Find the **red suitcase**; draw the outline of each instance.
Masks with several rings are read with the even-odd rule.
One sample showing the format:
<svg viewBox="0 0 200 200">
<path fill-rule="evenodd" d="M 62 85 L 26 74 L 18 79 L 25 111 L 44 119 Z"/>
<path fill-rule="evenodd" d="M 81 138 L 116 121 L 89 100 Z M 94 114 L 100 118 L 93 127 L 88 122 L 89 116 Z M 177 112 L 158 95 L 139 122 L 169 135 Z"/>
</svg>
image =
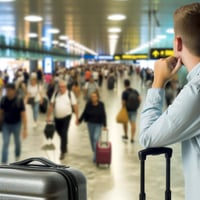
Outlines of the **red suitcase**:
<svg viewBox="0 0 200 200">
<path fill-rule="evenodd" d="M 106 164 L 110 165 L 111 163 L 112 149 L 112 145 L 110 141 L 108 139 L 108 133 L 107 131 L 106 136 L 107 134 L 106 141 L 103 141 L 102 139 L 102 135 L 99 141 L 97 142 L 96 151 L 96 162 L 97 166 L 100 164 Z"/>
</svg>

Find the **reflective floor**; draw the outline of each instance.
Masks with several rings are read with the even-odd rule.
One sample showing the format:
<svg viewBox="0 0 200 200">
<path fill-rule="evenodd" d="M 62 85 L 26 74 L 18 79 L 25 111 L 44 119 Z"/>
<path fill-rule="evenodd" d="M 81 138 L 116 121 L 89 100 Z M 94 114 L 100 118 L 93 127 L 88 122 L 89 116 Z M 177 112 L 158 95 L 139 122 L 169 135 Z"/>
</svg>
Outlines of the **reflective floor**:
<svg viewBox="0 0 200 200">
<path fill-rule="evenodd" d="M 126 143 L 122 141 L 123 130 L 121 126 L 115 122 L 116 115 L 120 108 L 121 103 L 120 99 L 123 88 L 122 80 L 121 78 L 118 82 L 114 91 L 107 91 L 105 83 L 101 91 L 102 100 L 105 102 L 108 120 L 109 138 L 112 143 L 112 163 L 110 167 L 106 166 L 97 167 L 92 161 L 92 155 L 86 126 L 83 122 L 79 127 L 76 126 L 74 116 L 72 119 L 69 134 L 69 151 L 66 157 L 61 163 L 81 170 L 86 175 L 88 184 L 88 200 L 135 200 L 139 199 L 140 177 L 140 166 L 138 158 L 138 151 L 142 148 L 138 141 L 138 129 L 137 131 L 135 143 L 131 145 L 130 141 L 126 142 Z M 45 124 L 45 115 L 40 115 L 40 121 L 37 128 L 32 128 L 32 117 L 30 107 L 27 106 L 29 125 L 29 135 L 27 139 L 22 142 L 22 153 L 21 160 L 30 157 L 45 157 L 59 164 L 59 140 L 56 133 L 52 141 L 47 141 L 43 135 L 43 131 Z M 148 158 L 146 166 L 146 181 L 147 199 L 154 200 L 159 200 L 164 199 L 165 179 L 165 162 L 164 157 L 153 157 Z M 180 145 L 173 145 L 174 152 L 172 162 L 172 176 L 172 199 L 179 200 L 183 200 L 184 196 L 182 168 L 180 153 Z M 134 86 L 141 94 L 143 102 L 145 98 L 146 90 L 143 86 L 141 86 L 139 77 L 133 76 L 131 79 L 133 88 Z M 14 162 L 13 147 L 13 139 L 9 152 L 9 162 Z M 80 98 L 79 103 L 80 114 L 84 104 L 83 98 Z M 56 149 L 47 148 L 47 144 L 51 144 L 52 142 Z M 139 109 L 137 123 L 139 125 L 140 110 Z M 0 145 L 1 147 L 2 140 L 0 136 Z"/>
</svg>

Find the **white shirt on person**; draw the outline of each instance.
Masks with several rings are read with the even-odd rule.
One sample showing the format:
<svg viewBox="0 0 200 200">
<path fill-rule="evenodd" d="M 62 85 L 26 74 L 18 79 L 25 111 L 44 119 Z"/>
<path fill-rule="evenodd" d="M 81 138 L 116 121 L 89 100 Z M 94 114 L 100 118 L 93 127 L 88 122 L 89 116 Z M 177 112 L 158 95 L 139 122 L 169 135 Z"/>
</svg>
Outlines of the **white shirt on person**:
<svg viewBox="0 0 200 200">
<path fill-rule="evenodd" d="M 54 104 L 54 112 L 55 118 L 59 119 L 63 118 L 72 114 L 72 105 L 76 105 L 77 103 L 76 97 L 75 96 L 73 92 L 67 91 L 64 94 L 58 93 L 53 96 L 50 102 Z"/>
<path fill-rule="evenodd" d="M 38 102 L 40 101 L 42 93 L 43 93 L 43 87 L 41 85 L 37 84 L 33 86 L 34 85 L 29 84 L 27 90 L 30 96 L 31 97 L 35 97 L 35 101 Z"/>
</svg>

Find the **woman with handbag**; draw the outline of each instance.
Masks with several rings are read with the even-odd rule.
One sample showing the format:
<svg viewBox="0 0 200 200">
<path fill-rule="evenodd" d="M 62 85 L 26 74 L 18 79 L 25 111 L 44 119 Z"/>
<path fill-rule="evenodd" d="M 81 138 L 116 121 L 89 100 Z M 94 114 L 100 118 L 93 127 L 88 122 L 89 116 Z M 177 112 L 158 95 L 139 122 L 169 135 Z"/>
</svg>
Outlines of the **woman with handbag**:
<svg viewBox="0 0 200 200">
<path fill-rule="evenodd" d="M 37 77 L 38 76 L 34 73 L 33 72 L 30 78 L 30 82 L 27 88 L 27 103 L 32 106 L 31 107 L 32 109 L 34 122 L 33 127 L 37 127 L 37 123 L 39 111 L 39 105 L 42 104 L 43 100 L 43 88 L 38 82 Z"/>
<path fill-rule="evenodd" d="M 102 128 L 105 130 L 107 130 L 106 125 L 106 114 L 105 110 L 104 103 L 100 101 L 99 96 L 97 92 L 92 92 L 94 93 L 91 93 L 90 101 L 88 101 L 82 114 L 80 118 L 79 119 L 79 125 L 83 120 L 87 123 L 89 134 L 91 145 L 92 150 L 94 154 L 93 161 L 94 162 L 96 162 L 96 145 L 101 135 Z"/>
</svg>

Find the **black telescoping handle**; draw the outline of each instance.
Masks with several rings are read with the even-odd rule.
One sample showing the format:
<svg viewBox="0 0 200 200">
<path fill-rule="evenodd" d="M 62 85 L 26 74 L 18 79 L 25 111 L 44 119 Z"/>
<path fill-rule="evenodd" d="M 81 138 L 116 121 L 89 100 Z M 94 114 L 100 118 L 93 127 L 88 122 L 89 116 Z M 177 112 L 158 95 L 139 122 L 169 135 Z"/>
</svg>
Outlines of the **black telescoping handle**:
<svg viewBox="0 0 200 200">
<path fill-rule="evenodd" d="M 171 196 L 170 181 L 170 163 L 172 155 L 172 149 L 167 147 L 160 147 L 156 148 L 149 148 L 139 151 L 139 153 L 138 153 L 141 164 L 140 175 L 140 194 L 139 199 L 142 200 L 146 200 L 145 185 L 145 161 L 147 157 L 147 156 L 151 155 L 154 156 L 158 155 L 165 154 L 166 162 L 166 187 L 165 196 L 165 200 L 171 200 Z"/>
<path fill-rule="evenodd" d="M 31 158 L 30 158 L 20 161 L 12 163 L 9 165 L 22 166 L 31 166 L 31 163 L 35 162 L 39 162 L 40 163 L 46 167 L 57 168 L 61 168 L 66 166 L 62 165 L 59 165 L 45 158 L 37 157 L 33 157 Z"/>
</svg>

